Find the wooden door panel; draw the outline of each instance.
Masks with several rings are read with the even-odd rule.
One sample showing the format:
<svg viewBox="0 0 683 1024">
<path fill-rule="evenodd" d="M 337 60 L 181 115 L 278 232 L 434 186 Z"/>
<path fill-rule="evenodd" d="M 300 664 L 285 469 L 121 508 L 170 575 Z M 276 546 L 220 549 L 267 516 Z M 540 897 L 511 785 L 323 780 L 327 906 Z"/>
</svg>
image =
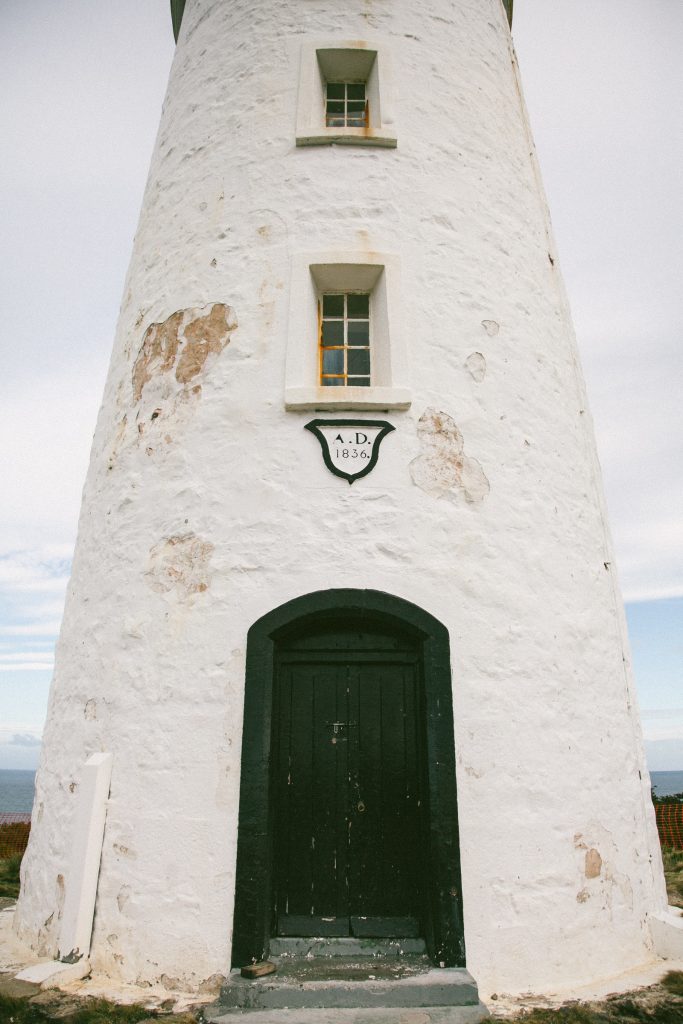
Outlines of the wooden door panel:
<svg viewBox="0 0 683 1024">
<path fill-rule="evenodd" d="M 335 662 L 283 664 L 279 672 L 279 728 L 286 731 L 279 736 L 277 746 L 276 823 L 275 862 L 277 931 L 284 935 L 348 935 L 348 914 L 346 865 L 348 840 L 346 822 L 339 809 L 345 806 L 345 789 L 347 785 L 346 743 L 334 742 L 334 725 L 346 711 L 346 666 Z"/>
<path fill-rule="evenodd" d="M 294 653 L 290 661 L 283 655 L 278 672 L 277 736 L 274 746 L 275 845 L 274 850 L 276 931 L 282 935 L 414 936 L 419 933 L 418 869 L 420 852 L 419 749 L 416 657 L 390 651 L 363 657 L 372 643 L 350 651 L 343 636 L 331 652 Z"/>
<path fill-rule="evenodd" d="M 313 865 L 310 837 L 313 832 L 313 805 L 306 787 L 300 783 L 304 766 L 312 761 L 313 737 L 311 729 L 302 729 L 298 720 L 303 706 L 311 706 L 313 691 L 313 676 L 310 671 L 293 673 L 290 666 L 282 666 L 280 673 L 280 697 L 279 702 L 275 813 L 276 848 L 274 865 L 277 891 L 280 896 L 277 908 L 278 916 L 288 914 L 290 907 L 309 909 Z M 296 828 L 291 827 L 292 822 L 298 823 Z"/>
<path fill-rule="evenodd" d="M 346 875 L 347 847 L 346 807 L 347 769 L 347 743 L 334 733 L 334 723 L 346 720 L 346 666 L 334 663 L 318 666 L 316 670 L 312 711 L 313 749 L 312 776 L 313 830 L 311 835 L 313 872 L 311 890 L 311 915 L 325 918 L 348 919 L 348 896 Z M 340 934 L 348 934 L 348 921 L 346 931 Z M 302 719 L 306 711 L 302 708 Z"/>
<path fill-rule="evenodd" d="M 415 701 L 415 669 L 411 664 L 385 664 L 360 667 L 358 675 L 358 713 L 357 804 L 352 815 L 351 878 L 351 914 L 361 918 L 385 919 L 418 915 L 418 902 L 416 869 L 419 858 L 419 817 Z M 370 926 L 364 925 L 364 935 Z"/>
</svg>

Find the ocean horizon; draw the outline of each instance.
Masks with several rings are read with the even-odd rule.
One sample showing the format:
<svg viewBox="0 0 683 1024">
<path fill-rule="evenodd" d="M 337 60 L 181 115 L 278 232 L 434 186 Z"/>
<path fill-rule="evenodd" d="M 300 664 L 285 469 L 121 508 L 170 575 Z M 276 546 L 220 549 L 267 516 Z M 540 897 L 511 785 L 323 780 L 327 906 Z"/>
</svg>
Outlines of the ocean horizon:
<svg viewBox="0 0 683 1024">
<path fill-rule="evenodd" d="M 35 770 L 5 769 L 0 769 L 0 813 L 30 813 L 33 805 Z M 651 783 L 656 795 L 661 797 L 683 792 L 683 770 L 654 772 L 650 773 Z"/>
</svg>

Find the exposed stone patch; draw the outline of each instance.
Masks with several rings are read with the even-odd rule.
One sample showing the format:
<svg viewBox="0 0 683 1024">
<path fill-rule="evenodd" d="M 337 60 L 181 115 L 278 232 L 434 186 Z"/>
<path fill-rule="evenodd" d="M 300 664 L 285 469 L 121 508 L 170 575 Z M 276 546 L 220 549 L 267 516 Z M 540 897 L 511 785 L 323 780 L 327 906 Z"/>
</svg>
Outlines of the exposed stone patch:
<svg viewBox="0 0 683 1024">
<path fill-rule="evenodd" d="M 464 454 L 464 439 L 453 418 L 444 412 L 429 407 L 418 420 L 417 431 L 423 452 L 409 464 L 413 482 L 432 497 L 456 496 L 460 492 L 470 504 L 480 504 L 489 493 L 490 485 L 478 461 Z"/>
<path fill-rule="evenodd" d="M 222 985 L 226 980 L 225 976 L 219 973 L 215 973 L 205 979 L 199 984 L 198 989 L 199 993 L 204 994 L 218 995 L 219 992 Z"/>
<path fill-rule="evenodd" d="M 181 535 L 175 535 L 160 541 L 151 548 L 149 566 L 146 575 L 150 587 L 157 592 L 167 593 L 174 591 L 180 598 L 186 598 L 192 594 L 206 591 L 210 584 L 209 561 L 215 546 L 210 542 L 204 541 L 191 531 Z"/>
<path fill-rule="evenodd" d="M 598 877 L 600 875 L 602 867 L 602 859 L 600 854 L 596 849 L 592 848 L 587 851 L 585 857 L 585 874 L 586 878 L 590 879 Z"/>
<path fill-rule="evenodd" d="M 485 376 L 487 367 L 486 360 L 483 354 L 479 352 L 474 352 L 470 354 L 465 362 L 465 366 L 472 377 L 477 383 L 481 383 Z"/>
<path fill-rule="evenodd" d="M 173 313 L 164 322 L 151 324 L 146 330 L 141 347 L 133 368 L 132 381 L 134 401 L 140 402 L 145 386 L 156 376 L 168 373 L 175 368 L 175 377 L 179 384 L 185 384 L 192 380 L 203 370 L 210 355 L 218 356 L 230 341 L 230 335 L 238 327 L 234 309 L 222 303 L 214 303 L 203 307 L 186 309 Z"/>
<path fill-rule="evenodd" d="M 177 311 L 165 320 L 148 326 L 132 370 L 132 396 L 136 408 L 127 412 L 116 426 L 107 461 L 107 471 L 113 471 L 122 452 L 132 445 L 143 445 L 147 455 L 151 457 L 172 445 L 174 437 L 168 430 L 171 423 L 176 429 L 189 419 L 202 391 L 202 377 L 230 342 L 232 333 L 238 326 L 234 308 L 223 303 L 212 303 Z"/>
<path fill-rule="evenodd" d="M 129 885 L 122 885 L 116 898 L 118 908 L 120 913 L 123 913 L 126 906 L 130 899 L 131 891 Z"/>
<path fill-rule="evenodd" d="M 481 323 L 485 330 L 487 334 L 491 337 L 495 336 L 499 333 L 500 325 L 494 320 L 485 319 L 481 321 Z"/>
</svg>

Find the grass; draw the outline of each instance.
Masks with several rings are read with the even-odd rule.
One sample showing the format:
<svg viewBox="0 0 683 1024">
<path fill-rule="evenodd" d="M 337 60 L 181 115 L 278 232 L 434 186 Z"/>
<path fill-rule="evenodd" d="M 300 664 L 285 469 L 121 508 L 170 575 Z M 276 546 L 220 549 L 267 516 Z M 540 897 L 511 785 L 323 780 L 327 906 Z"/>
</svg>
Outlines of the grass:
<svg viewBox="0 0 683 1024">
<path fill-rule="evenodd" d="M 0 828 L 0 860 L 5 859 L 19 852 L 23 853 L 27 844 L 30 827 L 30 822 L 16 822 L 9 824 L 3 824 Z"/>
<path fill-rule="evenodd" d="M 35 1004 L 30 999 L 13 997 L 0 994 L 0 1020 L 5 1024 L 53 1024 L 56 1018 L 62 1020 L 67 1024 L 133 1024 L 157 1016 L 154 1012 L 139 1005 L 115 1005 L 101 999 L 84 1000 L 82 1005 L 65 1014 L 58 1009 L 57 1002 Z M 175 1018 L 177 1024 L 180 1018 Z"/>
<path fill-rule="evenodd" d="M 0 897 L 17 898 L 19 893 L 19 871 L 22 858 L 21 854 L 15 854 L 0 861 Z"/>
<path fill-rule="evenodd" d="M 570 1004 L 554 1009 L 538 1008 L 520 1015 L 514 1019 L 523 1024 L 683 1024 L 683 972 L 673 971 L 665 976 L 659 986 L 638 991 L 628 996 L 613 996 L 600 1003 L 580 1003 Z"/>
<path fill-rule="evenodd" d="M 667 847 L 663 847 L 662 852 L 669 903 L 673 906 L 683 909 L 683 850 L 679 850 Z"/>
</svg>

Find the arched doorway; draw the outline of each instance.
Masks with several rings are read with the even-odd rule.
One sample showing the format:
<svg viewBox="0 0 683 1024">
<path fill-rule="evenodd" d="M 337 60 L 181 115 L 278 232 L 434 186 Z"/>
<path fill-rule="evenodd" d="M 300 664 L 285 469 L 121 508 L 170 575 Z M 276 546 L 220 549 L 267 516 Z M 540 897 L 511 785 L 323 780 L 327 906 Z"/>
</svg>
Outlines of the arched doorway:
<svg viewBox="0 0 683 1024">
<path fill-rule="evenodd" d="M 234 967 L 267 956 L 271 936 L 423 937 L 433 961 L 447 966 L 465 966 L 460 877 L 449 644 L 447 631 L 437 620 L 413 604 L 377 591 L 330 590 L 299 597 L 266 615 L 251 627 L 248 638 L 233 947 Z"/>
</svg>

